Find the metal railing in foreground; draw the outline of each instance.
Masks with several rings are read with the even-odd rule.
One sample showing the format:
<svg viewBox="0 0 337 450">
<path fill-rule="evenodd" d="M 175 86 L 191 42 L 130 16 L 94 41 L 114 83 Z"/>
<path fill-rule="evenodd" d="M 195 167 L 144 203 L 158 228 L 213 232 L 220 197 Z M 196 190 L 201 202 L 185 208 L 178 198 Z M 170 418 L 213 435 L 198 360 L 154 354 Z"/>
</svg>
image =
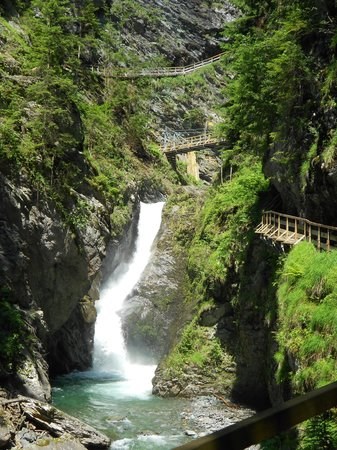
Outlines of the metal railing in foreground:
<svg viewBox="0 0 337 450">
<path fill-rule="evenodd" d="M 178 447 L 174 450 L 241 450 L 275 436 L 314 416 L 337 406 L 337 381 L 304 395 L 285 402 L 279 406 L 266 410 L 240 422 L 230 426 L 204 437 L 200 438 Z"/>
</svg>

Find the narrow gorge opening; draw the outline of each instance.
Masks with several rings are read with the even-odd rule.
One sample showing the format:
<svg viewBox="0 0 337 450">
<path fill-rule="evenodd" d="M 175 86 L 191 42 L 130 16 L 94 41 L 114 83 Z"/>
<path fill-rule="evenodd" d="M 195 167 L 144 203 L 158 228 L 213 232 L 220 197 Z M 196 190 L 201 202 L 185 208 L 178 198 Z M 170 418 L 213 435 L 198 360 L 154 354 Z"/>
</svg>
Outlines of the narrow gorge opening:
<svg viewBox="0 0 337 450">
<path fill-rule="evenodd" d="M 61 409 L 89 423 L 109 436 L 112 440 L 111 449 L 169 449 L 188 440 L 181 425 L 181 412 L 187 405 L 187 400 L 177 399 L 162 399 L 152 395 L 152 379 L 156 365 L 133 363 L 128 356 L 124 341 L 120 314 L 124 301 L 138 281 L 150 258 L 152 245 L 160 227 L 163 202 L 149 204 L 141 203 L 137 236 L 133 254 L 128 262 L 121 262 L 102 286 L 100 299 L 97 303 L 98 314 L 95 329 L 93 368 L 84 372 L 76 372 L 57 378 L 53 390 L 54 405 Z"/>
</svg>

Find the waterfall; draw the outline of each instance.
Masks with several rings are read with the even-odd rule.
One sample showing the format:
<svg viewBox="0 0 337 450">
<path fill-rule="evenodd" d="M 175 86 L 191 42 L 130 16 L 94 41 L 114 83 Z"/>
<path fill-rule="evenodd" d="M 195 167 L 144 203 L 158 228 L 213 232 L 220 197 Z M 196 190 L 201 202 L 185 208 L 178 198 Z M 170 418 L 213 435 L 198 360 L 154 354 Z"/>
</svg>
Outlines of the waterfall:
<svg viewBox="0 0 337 450">
<path fill-rule="evenodd" d="M 97 377 L 109 377 L 114 376 L 118 379 L 129 381 L 128 388 L 130 394 L 134 390 L 140 391 L 148 389 L 154 372 L 155 366 L 145 366 L 132 364 L 128 359 L 123 337 L 121 320 L 118 312 L 123 308 L 123 302 L 138 281 L 149 260 L 151 253 L 151 247 L 159 229 L 161 221 L 161 214 L 164 203 L 159 202 L 152 204 L 141 203 L 137 237 L 134 253 L 130 262 L 120 264 L 111 275 L 101 290 L 100 300 L 96 303 L 98 313 L 95 327 L 93 371 Z"/>
</svg>

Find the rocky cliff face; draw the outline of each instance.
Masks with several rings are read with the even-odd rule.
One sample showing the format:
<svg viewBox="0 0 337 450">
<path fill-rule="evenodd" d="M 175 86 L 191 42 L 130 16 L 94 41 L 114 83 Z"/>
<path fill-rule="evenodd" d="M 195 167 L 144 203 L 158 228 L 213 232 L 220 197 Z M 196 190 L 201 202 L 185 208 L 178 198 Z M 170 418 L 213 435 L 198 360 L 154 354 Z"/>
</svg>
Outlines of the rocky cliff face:
<svg viewBox="0 0 337 450">
<path fill-rule="evenodd" d="M 144 67 L 171 66 L 182 66 L 197 62 L 221 52 L 221 45 L 226 38 L 222 35 L 225 24 L 232 21 L 238 15 L 238 11 L 227 1 L 218 2 L 194 0 L 185 5 L 175 0 L 164 1 L 160 0 L 137 0 L 131 12 L 119 6 L 119 2 L 112 6 L 116 23 L 120 30 L 122 45 L 128 51 L 136 54 Z M 198 129 L 201 134 L 206 127 L 211 128 L 219 121 L 218 110 L 224 99 L 223 89 L 226 83 L 226 74 L 219 64 L 215 64 L 205 70 L 200 70 L 187 76 L 175 78 L 149 79 L 143 81 L 148 85 L 148 98 L 139 100 L 149 117 L 148 132 L 151 140 L 161 143 L 171 139 L 176 130 L 184 131 Z M 197 157 L 200 168 L 200 179 L 208 184 L 215 173 L 219 173 L 221 164 L 216 152 L 206 150 L 198 153 Z"/>
<path fill-rule="evenodd" d="M 42 341 L 44 345 L 34 356 L 30 355 L 32 361 L 40 361 L 44 370 L 38 370 L 38 376 L 45 393 L 34 388 L 29 394 L 39 397 L 49 398 L 49 391 L 44 361 L 48 360 L 53 373 L 59 373 L 74 369 L 83 369 L 90 364 L 90 352 L 95 314 L 93 303 L 98 297 L 97 289 L 99 282 L 101 264 L 104 257 L 109 236 L 109 226 L 102 213 L 103 206 L 94 198 L 90 199 L 93 208 L 88 222 L 84 229 L 76 233 L 66 224 L 51 201 L 38 200 L 29 187 L 25 187 L 24 180 L 20 180 L 20 184 L 0 176 L 0 189 L 2 201 L 0 207 L 1 226 L 0 241 L 0 256 L 1 262 L 0 279 L 1 285 L 10 288 L 13 300 L 25 312 L 27 320 L 38 340 Z M 46 359 L 44 352 L 48 355 Z"/>
<path fill-rule="evenodd" d="M 273 277 L 273 271 L 275 267 L 273 260 L 278 255 L 276 251 L 257 238 L 253 242 L 249 249 L 246 262 L 239 271 L 235 266 L 231 267 L 223 284 L 219 283 L 215 291 L 208 294 L 214 297 L 215 302 L 213 306 L 205 309 L 200 315 L 198 325 L 207 330 L 205 337 L 210 340 L 219 339 L 221 346 L 225 352 L 225 356 L 222 362 L 218 364 L 214 371 L 210 371 L 208 366 L 200 367 L 191 363 L 178 373 L 171 374 L 164 364 L 159 364 L 153 382 L 155 394 L 166 397 L 173 396 L 193 397 L 200 395 L 220 395 L 239 403 L 262 409 L 268 407 L 270 396 L 276 403 L 281 397 L 280 389 L 276 386 L 273 377 L 273 354 L 275 350 L 272 335 L 272 331 L 275 324 L 275 312 L 273 302 L 273 288 L 270 281 Z"/>
<path fill-rule="evenodd" d="M 208 57 L 218 53 L 220 49 L 220 44 L 224 39 L 221 33 L 224 24 L 232 20 L 237 13 L 236 9 L 227 1 L 218 2 L 198 0 L 193 0 L 185 4 L 176 0 L 136 0 L 133 9 L 127 14 L 126 8 L 118 8 L 119 2 L 112 6 L 112 11 L 115 11 L 115 19 L 120 25 L 123 31 L 122 40 L 125 47 L 132 50 L 146 60 L 164 56 L 173 65 L 185 65 Z"/>
<path fill-rule="evenodd" d="M 107 246 L 110 242 L 109 253 L 114 256 L 116 265 L 121 255 L 118 241 L 110 241 L 110 231 L 109 217 L 105 208 L 93 195 L 87 199 L 91 206 L 88 219 L 85 225 L 76 230 L 69 227 L 51 201 L 38 200 L 31 189 L 24 185 L 24 180 L 19 184 L 9 180 L 4 176 L 0 176 L 0 189 L 2 201 L 0 207 L 0 262 L 0 284 L 10 289 L 12 301 L 17 304 L 24 315 L 29 333 L 33 338 L 27 345 L 23 357 L 24 361 L 11 388 L 40 399 L 50 399 L 50 391 L 48 374 L 66 373 L 72 370 L 82 370 L 90 366 L 94 327 L 96 315 L 94 303 L 99 297 L 99 288 L 102 275 L 102 264 L 107 252 Z M 133 240 L 134 220 L 126 231 L 128 246 Z"/>
<path fill-rule="evenodd" d="M 179 202 L 175 205 L 170 204 L 164 207 L 162 222 L 157 238 L 153 246 L 152 257 L 141 278 L 126 300 L 122 313 L 123 330 L 128 351 L 133 360 L 144 363 L 157 363 L 164 356 L 168 354 L 187 319 L 191 317 L 193 306 L 185 301 L 186 289 L 186 263 L 187 253 L 176 245 L 177 233 L 180 228 L 190 228 L 189 232 L 193 234 L 193 226 L 194 214 L 198 208 L 188 214 Z M 181 189 L 185 194 L 194 198 L 194 205 L 201 205 L 205 190 L 185 187 Z"/>
</svg>

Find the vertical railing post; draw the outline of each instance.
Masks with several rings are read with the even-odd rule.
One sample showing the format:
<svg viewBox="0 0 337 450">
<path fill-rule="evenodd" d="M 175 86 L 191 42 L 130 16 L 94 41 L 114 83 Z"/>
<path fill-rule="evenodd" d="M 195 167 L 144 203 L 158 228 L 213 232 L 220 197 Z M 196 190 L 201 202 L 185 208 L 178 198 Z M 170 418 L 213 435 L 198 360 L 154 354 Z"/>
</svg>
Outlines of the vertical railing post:
<svg viewBox="0 0 337 450">
<path fill-rule="evenodd" d="M 297 219 L 294 219 L 295 223 L 294 226 L 295 238 L 297 241 L 297 237 L 298 225 Z"/>
<path fill-rule="evenodd" d="M 330 231 L 331 230 L 327 229 L 327 241 L 326 243 L 327 247 L 327 251 L 330 251 Z"/>
<path fill-rule="evenodd" d="M 277 235 L 280 236 L 280 226 L 281 222 L 280 224 L 281 219 L 279 214 L 278 217 L 278 231 Z"/>
<path fill-rule="evenodd" d="M 308 225 L 309 230 L 308 235 L 310 244 L 312 240 L 312 234 L 311 236 L 312 232 L 311 234 L 312 228 L 310 222 Z"/>
<path fill-rule="evenodd" d="M 305 220 L 304 219 L 303 226 L 304 231 L 303 233 L 305 237 L 305 240 L 307 240 L 307 225 Z"/>
<path fill-rule="evenodd" d="M 318 250 L 320 250 L 321 244 L 321 236 L 320 231 L 321 229 L 319 225 L 317 228 L 317 246 Z"/>
</svg>

